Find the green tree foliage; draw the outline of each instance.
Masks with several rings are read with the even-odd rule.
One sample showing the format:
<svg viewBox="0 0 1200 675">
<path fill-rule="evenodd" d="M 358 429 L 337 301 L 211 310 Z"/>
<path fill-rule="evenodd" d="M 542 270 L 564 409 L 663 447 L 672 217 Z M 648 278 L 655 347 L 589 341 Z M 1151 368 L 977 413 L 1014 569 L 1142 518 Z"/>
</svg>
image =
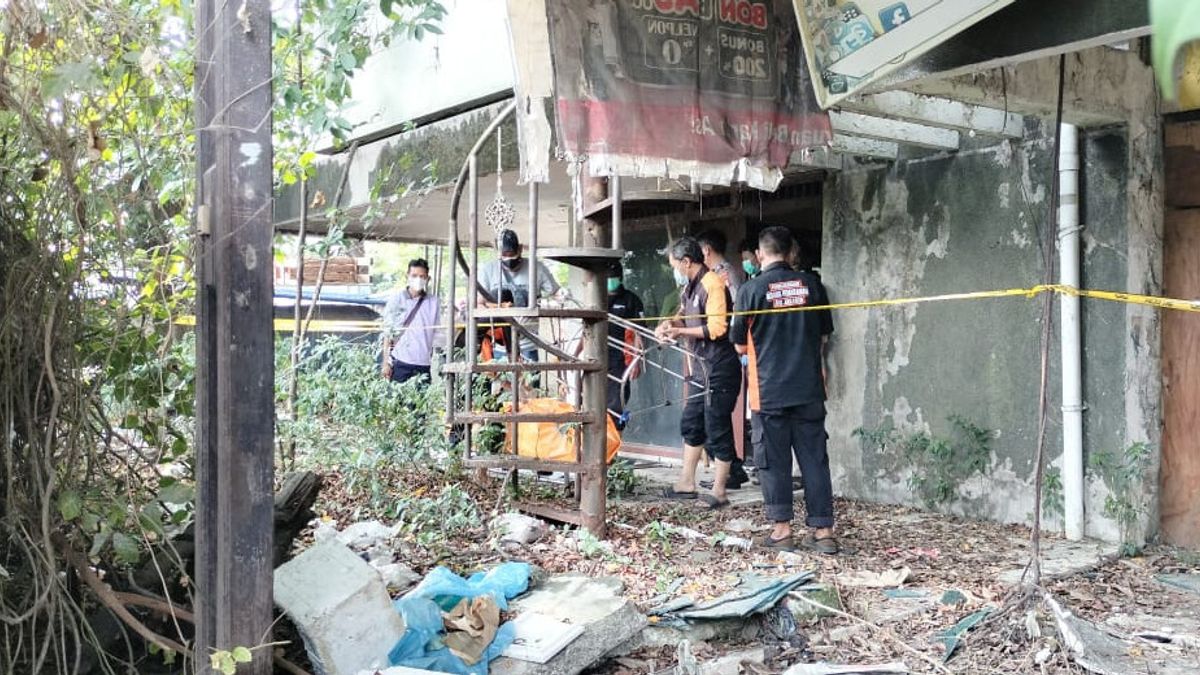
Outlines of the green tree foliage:
<svg viewBox="0 0 1200 675">
<path fill-rule="evenodd" d="M 194 184 L 193 3 L 184 0 L 13 0 L 0 6 L 0 485 L 0 614 L 7 636 L 0 650 L 0 672 L 140 672 L 145 659 L 168 660 L 172 643 L 129 635 L 92 651 L 76 647 L 100 641 L 89 621 L 97 600 L 113 604 L 113 596 L 85 596 L 83 580 L 94 567 L 117 592 L 143 587 L 187 604 L 190 578 L 172 541 L 192 520 L 191 436 L 194 403 L 193 352 L 189 328 L 178 322 L 193 311 L 194 287 L 191 239 Z M 387 20 L 350 0 L 303 0 L 275 17 L 277 180 L 287 182 L 288 172 L 309 171 L 317 144 L 327 137 L 341 143 L 352 130 L 341 113 L 351 93 L 351 76 L 374 50 L 390 42 L 434 32 L 445 10 L 434 0 L 398 0 L 386 5 Z M 177 643 L 187 643 L 175 624 L 141 613 L 141 619 Z M 290 75 L 296 63 L 305 63 L 303 81 Z"/>
</svg>

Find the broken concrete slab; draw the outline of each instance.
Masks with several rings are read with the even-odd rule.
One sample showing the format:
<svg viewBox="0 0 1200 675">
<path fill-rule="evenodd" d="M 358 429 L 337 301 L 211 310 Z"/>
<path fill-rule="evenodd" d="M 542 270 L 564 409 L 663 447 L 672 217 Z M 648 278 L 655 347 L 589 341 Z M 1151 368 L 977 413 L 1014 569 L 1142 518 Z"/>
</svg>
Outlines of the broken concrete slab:
<svg viewBox="0 0 1200 675">
<path fill-rule="evenodd" d="M 331 541 L 311 548 L 276 570 L 274 580 L 275 603 L 292 619 L 304 640 L 314 671 L 319 675 L 352 675 L 360 671 L 388 666 L 388 653 L 405 633 L 405 623 L 393 607 L 385 586 L 377 571 L 344 545 Z"/>
<path fill-rule="evenodd" d="M 513 601 L 509 609 L 518 615 L 524 612 L 538 613 L 560 621 L 584 626 L 584 632 L 544 665 L 501 656 L 490 664 L 492 675 L 576 675 L 597 662 L 610 652 L 631 640 L 647 625 L 646 619 L 632 602 L 623 597 L 623 583 L 616 578 L 593 578 L 578 574 L 552 576 L 539 588 Z"/>
<path fill-rule="evenodd" d="M 1155 650 L 1143 641 L 1137 644 L 1105 632 L 1094 624 L 1075 615 L 1065 609 L 1053 598 L 1047 598 L 1046 602 L 1054 616 L 1060 637 L 1070 652 L 1075 663 L 1086 670 L 1099 675 L 1125 675 L 1129 673 L 1154 673 L 1158 675 L 1194 675 L 1200 668 L 1200 662 L 1194 654 L 1167 653 L 1161 650 Z"/>
<path fill-rule="evenodd" d="M 1116 614 L 1105 618 L 1104 625 L 1134 639 L 1160 645 L 1172 645 L 1200 652 L 1200 618 L 1175 615 L 1169 617 L 1144 614 L 1133 615 Z"/>
<path fill-rule="evenodd" d="M 1041 545 L 1042 549 L 1041 564 L 1043 579 L 1063 577 L 1092 569 L 1119 552 L 1120 544 L 1093 540 L 1071 541 L 1059 539 L 1043 539 Z M 1029 559 L 1023 557 L 1013 568 L 1006 571 L 999 576 L 999 582 L 1012 585 L 1020 583 Z"/>
<path fill-rule="evenodd" d="M 1156 574 L 1154 578 L 1160 583 L 1177 590 L 1185 591 L 1196 595 L 1200 595 L 1200 574 L 1185 574 L 1181 573 L 1171 574 L 1162 573 L 1164 574 Z"/>
</svg>

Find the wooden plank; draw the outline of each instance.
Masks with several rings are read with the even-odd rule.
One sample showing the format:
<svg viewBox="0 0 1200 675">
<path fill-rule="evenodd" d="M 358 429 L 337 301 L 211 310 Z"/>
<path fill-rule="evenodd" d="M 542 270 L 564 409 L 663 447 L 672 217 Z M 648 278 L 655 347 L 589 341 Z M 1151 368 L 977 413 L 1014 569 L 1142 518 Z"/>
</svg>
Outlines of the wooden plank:
<svg viewBox="0 0 1200 675">
<path fill-rule="evenodd" d="M 496 423 L 500 424 L 515 423 L 541 423 L 564 424 L 576 423 L 580 424 L 592 421 L 593 416 L 587 413 L 536 413 L 514 412 L 503 413 L 491 412 L 483 413 L 462 413 L 456 414 L 452 422 L 459 424 L 471 423 L 476 424 Z"/>
<path fill-rule="evenodd" d="M 889 91 L 845 100 L 839 105 L 842 109 L 867 114 L 921 123 L 963 131 L 1017 139 L 1024 137 L 1025 121 L 1021 115 L 1006 112 L 1000 109 L 968 104 L 945 98 L 915 94 L 903 91 Z"/>
<path fill-rule="evenodd" d="M 555 471 L 561 471 L 571 473 L 584 471 L 585 467 L 577 462 L 564 462 L 545 460 L 540 460 L 510 455 L 478 455 L 462 461 L 468 468 L 492 468 Z"/>
<path fill-rule="evenodd" d="M 1168 178 L 1165 187 L 1165 200 L 1167 208 L 1193 208 L 1200 207 L 1200 122 L 1166 124 L 1164 154 L 1165 174 Z"/>
<path fill-rule="evenodd" d="M 199 546 L 196 585 L 199 626 L 195 648 L 198 673 L 212 673 L 207 655 L 214 650 L 269 644 L 273 617 L 272 587 L 274 362 L 272 319 L 272 266 L 271 9 L 267 0 L 246 0 L 239 7 L 216 0 L 201 0 L 197 8 L 197 86 L 198 147 L 202 179 L 201 212 L 207 214 L 202 231 L 201 298 L 197 324 L 204 347 L 198 353 L 198 465 L 197 541 Z M 272 649 L 253 649 L 252 662 L 239 668 L 239 673 L 266 675 L 272 672 Z"/>
<path fill-rule="evenodd" d="M 1167 542 L 1194 549 L 1200 548 L 1200 436 L 1196 430 L 1200 428 L 1200 349 L 1200 314 L 1178 311 L 1163 311 L 1162 316 L 1162 349 L 1164 420 L 1160 507 L 1162 531 Z M 1169 297 L 1200 298 L 1200 210 L 1168 210 L 1165 215 L 1164 265 L 1164 292 Z M 1194 189 L 1200 191 L 1200 182 L 1193 182 Z M 1168 176 L 1168 183 L 1179 179 L 1175 176 Z"/>
<path fill-rule="evenodd" d="M 830 118 L 835 133 L 903 143 L 935 149 L 954 150 L 959 147 L 960 136 L 958 131 L 897 120 L 892 120 L 853 112 L 831 111 Z"/>
</svg>

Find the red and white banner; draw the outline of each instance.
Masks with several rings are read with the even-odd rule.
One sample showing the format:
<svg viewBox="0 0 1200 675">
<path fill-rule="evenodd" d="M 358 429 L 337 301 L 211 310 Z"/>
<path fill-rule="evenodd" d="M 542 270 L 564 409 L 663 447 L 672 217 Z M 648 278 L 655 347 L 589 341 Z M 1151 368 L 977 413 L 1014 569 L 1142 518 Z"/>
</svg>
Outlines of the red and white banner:
<svg viewBox="0 0 1200 675">
<path fill-rule="evenodd" d="M 738 180 L 763 189 L 775 189 L 794 151 L 828 143 L 832 135 L 829 120 L 815 100 L 793 5 L 786 0 L 545 0 L 558 144 L 569 158 L 586 158 L 591 175 L 689 177 L 696 182 L 725 185 Z"/>
</svg>

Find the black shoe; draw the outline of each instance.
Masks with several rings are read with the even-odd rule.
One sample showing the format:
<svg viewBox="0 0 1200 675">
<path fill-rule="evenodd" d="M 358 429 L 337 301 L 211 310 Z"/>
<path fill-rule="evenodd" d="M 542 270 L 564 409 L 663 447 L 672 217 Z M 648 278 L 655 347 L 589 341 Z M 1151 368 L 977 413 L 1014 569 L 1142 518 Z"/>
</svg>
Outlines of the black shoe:
<svg viewBox="0 0 1200 675">
<path fill-rule="evenodd" d="M 732 475 L 726 479 L 726 490 L 734 490 L 741 489 L 743 485 L 749 481 L 748 475 L 740 479 Z M 709 480 L 703 480 L 698 482 L 702 488 L 711 490 L 715 481 Z"/>
</svg>

